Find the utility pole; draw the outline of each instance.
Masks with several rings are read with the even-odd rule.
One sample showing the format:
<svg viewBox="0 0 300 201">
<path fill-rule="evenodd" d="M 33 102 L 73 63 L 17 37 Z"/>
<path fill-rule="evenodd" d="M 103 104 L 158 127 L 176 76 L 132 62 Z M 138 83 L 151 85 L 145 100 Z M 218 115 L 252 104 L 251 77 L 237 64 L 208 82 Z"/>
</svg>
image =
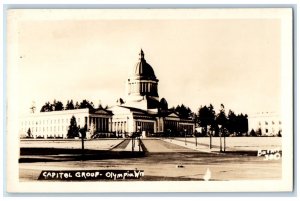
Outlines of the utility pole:
<svg viewBox="0 0 300 201">
<path fill-rule="evenodd" d="M 220 141 L 220 152 L 222 152 L 222 134 L 221 129 L 222 125 L 218 125 L 219 129 Z"/>
</svg>

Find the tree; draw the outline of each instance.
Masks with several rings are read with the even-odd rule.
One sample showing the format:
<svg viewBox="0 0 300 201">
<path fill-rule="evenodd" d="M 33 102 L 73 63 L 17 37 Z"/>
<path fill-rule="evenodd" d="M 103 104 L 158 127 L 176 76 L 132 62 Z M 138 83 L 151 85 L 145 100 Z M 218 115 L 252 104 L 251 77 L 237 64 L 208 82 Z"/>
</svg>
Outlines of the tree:
<svg viewBox="0 0 300 201">
<path fill-rule="evenodd" d="M 69 129 L 67 134 L 67 138 L 72 138 L 79 137 L 79 127 L 77 127 L 77 124 L 75 116 L 72 116 L 70 122 L 70 124 Z"/>
<path fill-rule="evenodd" d="M 282 137 L 281 130 L 279 130 L 277 134 L 277 137 Z"/>
<path fill-rule="evenodd" d="M 175 107 L 175 112 L 177 112 L 178 113 L 180 118 L 186 118 L 184 119 L 191 118 L 193 116 L 192 112 L 190 108 L 182 104 L 181 106 L 177 105 L 176 109 Z"/>
<path fill-rule="evenodd" d="M 64 107 L 62 102 L 60 101 L 58 101 L 54 103 L 54 110 L 56 111 L 60 111 L 64 110 Z"/>
<path fill-rule="evenodd" d="M 53 102 L 52 105 L 49 101 L 44 104 L 41 109 L 40 112 L 45 112 L 56 111 L 60 111 L 64 110 L 64 107 L 62 102 L 60 101 L 56 101 L 55 98 Z"/>
<path fill-rule="evenodd" d="M 53 111 L 52 104 L 51 105 L 49 101 L 45 103 L 42 107 L 40 111 L 41 112 L 46 112 Z"/>
<path fill-rule="evenodd" d="M 31 138 L 32 136 L 31 129 L 29 128 L 27 132 L 27 136 L 25 137 Z"/>
<path fill-rule="evenodd" d="M 255 133 L 256 133 L 256 136 L 261 136 L 262 134 L 261 128 L 257 129 Z"/>
<path fill-rule="evenodd" d="M 237 117 L 233 111 L 231 110 L 229 110 L 228 115 L 228 123 L 227 128 L 230 134 L 231 132 L 231 134 L 237 131 Z"/>
<path fill-rule="evenodd" d="M 256 136 L 256 134 L 254 130 L 252 129 L 250 132 L 250 136 Z"/>
<path fill-rule="evenodd" d="M 216 121 L 217 125 L 221 125 L 222 132 L 223 132 L 225 136 L 225 130 L 227 127 L 228 121 L 225 113 L 225 109 L 223 104 L 221 104 L 221 108 L 219 112 L 216 117 Z"/>
<path fill-rule="evenodd" d="M 209 109 L 205 106 L 203 107 L 201 107 L 199 108 L 196 122 L 198 123 L 198 125 L 204 128 L 204 132 L 206 136 L 207 132 L 207 127 L 209 124 Z"/>
<path fill-rule="evenodd" d="M 69 101 L 67 101 L 67 102 L 65 110 L 71 110 L 75 109 L 73 102 L 73 100 Z"/>
<path fill-rule="evenodd" d="M 226 149 L 226 137 L 228 124 L 228 120 L 225 113 L 225 108 L 223 104 L 221 104 L 221 108 L 217 116 L 216 117 L 216 122 L 218 126 L 220 129 L 218 133 L 219 133 L 220 139 L 220 152 L 224 151 L 225 153 Z M 223 142 L 224 144 L 223 151 L 222 148 L 222 141 L 221 136 L 222 138 L 222 133 L 224 138 Z"/>
<path fill-rule="evenodd" d="M 80 107 L 78 101 L 76 101 L 75 108 L 75 109 L 79 109 Z"/>
<path fill-rule="evenodd" d="M 94 108 L 94 106 L 92 102 L 90 103 L 89 101 L 85 100 L 84 100 L 80 103 L 79 107 L 80 109 L 87 108 L 91 110 L 95 109 Z"/>
<path fill-rule="evenodd" d="M 243 115 L 242 113 L 240 114 L 236 117 L 236 131 L 239 136 L 241 136 L 243 133 L 247 133 L 248 131 L 248 117 L 247 115 Z"/>
</svg>

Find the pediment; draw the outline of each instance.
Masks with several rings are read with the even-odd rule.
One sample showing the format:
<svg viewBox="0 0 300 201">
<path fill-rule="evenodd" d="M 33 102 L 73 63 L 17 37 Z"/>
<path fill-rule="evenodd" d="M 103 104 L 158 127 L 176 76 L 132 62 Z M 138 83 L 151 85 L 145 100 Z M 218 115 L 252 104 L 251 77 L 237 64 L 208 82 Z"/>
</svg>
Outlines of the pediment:
<svg viewBox="0 0 300 201">
<path fill-rule="evenodd" d="M 94 111 L 94 114 L 101 114 L 106 115 L 110 114 L 110 112 L 106 110 L 102 109 L 97 109 L 99 110 Z"/>
<path fill-rule="evenodd" d="M 166 116 L 169 117 L 174 117 L 179 118 L 179 116 L 174 112 L 173 112 L 168 115 Z"/>
</svg>

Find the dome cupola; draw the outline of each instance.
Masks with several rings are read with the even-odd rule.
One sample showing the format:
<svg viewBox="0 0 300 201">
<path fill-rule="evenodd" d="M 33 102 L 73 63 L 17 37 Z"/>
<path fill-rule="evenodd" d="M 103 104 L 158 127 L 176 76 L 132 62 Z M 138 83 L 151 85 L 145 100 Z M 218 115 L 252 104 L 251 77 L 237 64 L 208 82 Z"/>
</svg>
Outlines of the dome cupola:
<svg viewBox="0 0 300 201">
<path fill-rule="evenodd" d="M 139 54 L 139 62 L 134 66 L 133 71 L 131 75 L 132 76 L 137 76 L 142 78 L 140 79 L 148 79 L 155 80 L 156 78 L 153 68 L 147 63 L 144 57 L 144 53 L 142 49 L 141 50 Z"/>
</svg>

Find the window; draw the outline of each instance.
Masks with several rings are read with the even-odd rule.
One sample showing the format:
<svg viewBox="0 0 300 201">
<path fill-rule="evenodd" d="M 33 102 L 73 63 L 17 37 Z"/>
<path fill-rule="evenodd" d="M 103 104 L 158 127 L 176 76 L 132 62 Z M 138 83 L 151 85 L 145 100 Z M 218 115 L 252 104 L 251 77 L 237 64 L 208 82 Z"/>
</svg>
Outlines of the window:
<svg viewBox="0 0 300 201">
<path fill-rule="evenodd" d="M 267 132 L 265 133 L 268 133 L 268 129 L 264 130 Z"/>
<path fill-rule="evenodd" d="M 258 125 L 259 123 L 259 126 L 261 126 L 261 122 L 259 121 Z"/>
<path fill-rule="evenodd" d="M 281 125 L 281 121 L 279 121 L 279 125 Z"/>
<path fill-rule="evenodd" d="M 266 120 L 265 125 L 268 125 L 268 122 Z"/>
</svg>

